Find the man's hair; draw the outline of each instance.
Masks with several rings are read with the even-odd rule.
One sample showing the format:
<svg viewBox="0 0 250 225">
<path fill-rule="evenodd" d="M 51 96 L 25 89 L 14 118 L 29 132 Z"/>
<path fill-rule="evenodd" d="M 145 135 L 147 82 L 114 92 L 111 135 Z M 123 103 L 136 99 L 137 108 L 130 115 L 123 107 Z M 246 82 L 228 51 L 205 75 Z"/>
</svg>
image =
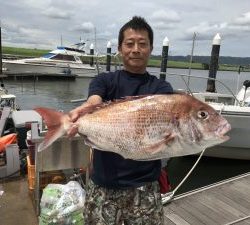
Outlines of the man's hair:
<svg viewBox="0 0 250 225">
<path fill-rule="evenodd" d="M 121 45 L 124 39 L 124 31 L 130 28 L 134 30 L 144 30 L 148 32 L 149 42 L 150 40 L 150 45 L 153 46 L 153 31 L 151 27 L 146 21 L 144 18 L 138 16 L 134 16 L 132 19 L 122 26 L 119 32 L 118 41 L 118 46 L 122 46 Z"/>
</svg>

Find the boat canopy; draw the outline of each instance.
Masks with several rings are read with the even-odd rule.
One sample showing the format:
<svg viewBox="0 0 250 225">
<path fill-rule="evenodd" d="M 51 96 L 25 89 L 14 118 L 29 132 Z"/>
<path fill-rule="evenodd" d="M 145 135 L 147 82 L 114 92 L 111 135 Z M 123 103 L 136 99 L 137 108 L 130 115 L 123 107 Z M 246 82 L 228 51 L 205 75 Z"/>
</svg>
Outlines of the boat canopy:
<svg viewBox="0 0 250 225">
<path fill-rule="evenodd" d="M 85 51 L 80 49 L 68 47 L 58 46 L 57 49 L 60 50 L 66 50 L 75 52 L 82 53 L 83 53 L 84 55 Z"/>
<path fill-rule="evenodd" d="M 76 61 L 75 57 L 73 55 L 61 54 L 57 54 L 55 55 L 49 59 L 58 60 L 73 61 Z"/>
</svg>

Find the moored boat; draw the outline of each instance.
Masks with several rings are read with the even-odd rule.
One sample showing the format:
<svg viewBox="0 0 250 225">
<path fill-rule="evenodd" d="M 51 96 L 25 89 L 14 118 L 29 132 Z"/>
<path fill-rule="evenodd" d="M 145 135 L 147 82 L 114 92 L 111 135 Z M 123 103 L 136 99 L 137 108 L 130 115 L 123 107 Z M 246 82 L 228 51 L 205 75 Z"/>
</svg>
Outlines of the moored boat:
<svg viewBox="0 0 250 225">
<path fill-rule="evenodd" d="M 93 57 L 97 57 L 92 55 L 87 54 L 85 50 L 85 44 L 86 43 L 82 42 L 71 47 L 58 47 L 54 50 L 38 58 L 29 58 L 13 60 L 3 60 L 4 73 L 9 76 L 13 75 L 22 74 L 38 74 L 51 75 L 60 74 L 65 76 L 66 75 L 70 76 L 73 75 L 81 77 L 93 77 L 99 73 L 99 69 L 101 69 L 99 66 L 87 64 L 82 62 L 81 57 L 89 57 L 89 61 Z"/>
</svg>

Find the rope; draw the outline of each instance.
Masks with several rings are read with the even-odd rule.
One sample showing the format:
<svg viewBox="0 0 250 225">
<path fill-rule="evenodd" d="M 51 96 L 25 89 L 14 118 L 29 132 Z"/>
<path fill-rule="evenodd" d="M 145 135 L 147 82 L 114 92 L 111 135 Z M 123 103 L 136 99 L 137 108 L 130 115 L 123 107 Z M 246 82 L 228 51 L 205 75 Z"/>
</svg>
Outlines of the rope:
<svg viewBox="0 0 250 225">
<path fill-rule="evenodd" d="M 197 165 L 204 153 L 206 149 L 204 149 L 200 154 L 200 155 L 193 166 L 192 167 L 187 174 L 179 184 L 172 192 L 170 192 L 166 193 L 168 194 L 162 195 L 162 204 L 165 204 L 171 201 L 174 197 L 174 196 L 177 191 L 187 179 L 190 175 L 194 169 Z"/>
</svg>

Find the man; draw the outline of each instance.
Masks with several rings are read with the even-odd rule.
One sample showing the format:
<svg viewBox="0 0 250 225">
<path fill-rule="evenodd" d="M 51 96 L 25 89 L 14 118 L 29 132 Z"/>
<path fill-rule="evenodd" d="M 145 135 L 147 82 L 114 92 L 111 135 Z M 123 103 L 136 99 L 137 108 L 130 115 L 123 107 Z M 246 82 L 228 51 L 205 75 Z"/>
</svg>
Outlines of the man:
<svg viewBox="0 0 250 225">
<path fill-rule="evenodd" d="M 163 224 L 163 211 L 159 189 L 158 179 L 160 175 L 161 167 L 161 160 L 147 161 L 136 161 L 124 158 L 116 153 L 94 150 L 90 183 L 86 198 L 85 219 L 85 224 L 89 225 L 96 224 L 101 225 L 126 224 L 131 224 L 135 225 L 140 224 L 146 225 Z M 124 69 L 113 72 L 103 73 L 94 78 L 90 84 L 89 89 L 89 97 L 86 103 L 70 112 L 71 120 L 75 121 L 84 107 L 101 103 L 105 101 L 113 100 L 128 96 L 133 96 L 151 94 L 169 94 L 173 92 L 171 85 L 167 82 L 160 80 L 154 76 L 150 75 L 146 70 L 148 60 L 153 48 L 153 32 L 151 28 L 143 18 L 135 16 L 120 29 L 119 36 L 118 49 L 123 61 Z M 76 132 L 73 128 L 69 134 L 73 134 Z"/>
</svg>

